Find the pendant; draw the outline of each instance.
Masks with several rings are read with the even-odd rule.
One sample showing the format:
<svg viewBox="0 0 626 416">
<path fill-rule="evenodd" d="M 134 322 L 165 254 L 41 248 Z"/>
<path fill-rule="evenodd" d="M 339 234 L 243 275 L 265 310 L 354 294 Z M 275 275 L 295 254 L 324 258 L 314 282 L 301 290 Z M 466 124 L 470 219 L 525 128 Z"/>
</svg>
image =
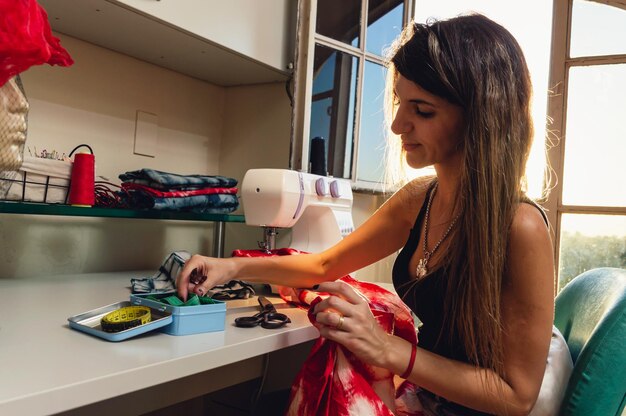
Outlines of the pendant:
<svg viewBox="0 0 626 416">
<path fill-rule="evenodd" d="M 427 264 L 428 260 L 427 258 L 424 258 L 420 259 L 416 269 L 417 280 L 423 277 L 427 274 Z"/>
</svg>

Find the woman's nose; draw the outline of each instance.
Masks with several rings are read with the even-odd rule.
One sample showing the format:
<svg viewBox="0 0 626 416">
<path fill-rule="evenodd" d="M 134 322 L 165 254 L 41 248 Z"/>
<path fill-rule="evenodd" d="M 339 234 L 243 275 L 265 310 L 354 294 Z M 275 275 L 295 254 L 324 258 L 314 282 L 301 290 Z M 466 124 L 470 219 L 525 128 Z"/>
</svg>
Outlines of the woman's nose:
<svg viewBox="0 0 626 416">
<path fill-rule="evenodd" d="M 391 124 L 391 129 L 394 134 L 399 135 L 406 133 L 410 130 L 410 123 L 408 123 L 406 119 L 402 116 L 400 111 L 396 111 L 393 120 Z"/>
</svg>

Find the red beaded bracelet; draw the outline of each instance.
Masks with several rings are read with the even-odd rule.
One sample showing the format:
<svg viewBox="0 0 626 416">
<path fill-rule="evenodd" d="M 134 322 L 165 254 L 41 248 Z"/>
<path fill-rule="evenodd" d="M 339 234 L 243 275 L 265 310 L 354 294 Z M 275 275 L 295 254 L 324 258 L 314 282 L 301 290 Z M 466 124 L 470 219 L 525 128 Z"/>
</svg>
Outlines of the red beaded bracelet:
<svg viewBox="0 0 626 416">
<path fill-rule="evenodd" d="M 412 371 L 414 366 L 416 355 L 416 345 L 412 344 L 411 354 L 408 366 L 407 367 L 403 374 L 400 375 L 401 378 L 406 379 L 408 378 Z"/>
</svg>

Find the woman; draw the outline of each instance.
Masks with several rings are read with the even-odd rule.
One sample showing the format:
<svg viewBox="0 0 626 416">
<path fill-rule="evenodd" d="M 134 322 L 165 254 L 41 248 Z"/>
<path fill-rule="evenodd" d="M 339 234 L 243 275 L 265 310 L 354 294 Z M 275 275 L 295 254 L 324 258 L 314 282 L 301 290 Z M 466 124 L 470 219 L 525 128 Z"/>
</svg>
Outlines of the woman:
<svg viewBox="0 0 626 416">
<path fill-rule="evenodd" d="M 266 282 L 295 287 L 309 287 L 319 284 L 319 290 L 333 294 L 314 308 L 320 335 L 343 345 L 363 361 L 399 373 L 421 388 L 419 398 L 426 409 L 437 414 L 528 414 L 537 397 L 545 368 L 553 319 L 553 252 L 548 230 L 541 211 L 526 199 L 523 192 L 524 169 L 532 138 L 530 109 L 531 87 L 527 67 L 518 44 L 508 31 L 482 15 L 470 15 L 424 25 L 412 24 L 403 33 L 393 51 L 390 66 L 393 102 L 391 130 L 398 136 L 406 164 L 415 169 L 433 165 L 437 177 L 413 180 L 395 193 L 368 221 L 338 244 L 322 253 L 289 257 L 214 259 L 194 255 L 177 278 L 178 293 L 185 298 L 189 290 L 201 295 L 213 286 L 234 279 Z M 418 348 L 400 338 L 385 333 L 376 325 L 366 302 L 346 284 L 331 281 L 402 249 L 392 270 L 395 288 L 424 324 L 420 331 Z M 196 286 L 188 280 L 193 268 L 209 278 Z"/>
</svg>

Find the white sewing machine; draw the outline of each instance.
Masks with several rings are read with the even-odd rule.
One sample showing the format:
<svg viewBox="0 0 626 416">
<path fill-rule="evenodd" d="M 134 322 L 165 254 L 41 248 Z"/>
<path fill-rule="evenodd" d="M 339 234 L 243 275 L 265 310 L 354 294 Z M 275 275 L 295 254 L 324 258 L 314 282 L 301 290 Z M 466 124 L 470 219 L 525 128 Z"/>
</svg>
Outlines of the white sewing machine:
<svg viewBox="0 0 626 416">
<path fill-rule="evenodd" d="M 241 192 L 246 224 L 264 227 L 264 241 L 259 244 L 263 250 L 275 249 L 275 238 L 278 228 L 292 228 L 292 240 L 289 247 L 307 252 L 320 252 L 333 245 L 355 229 L 351 212 L 353 200 L 352 190 L 348 180 L 326 177 L 284 169 L 252 169 L 247 171 L 242 182 Z"/>
</svg>

